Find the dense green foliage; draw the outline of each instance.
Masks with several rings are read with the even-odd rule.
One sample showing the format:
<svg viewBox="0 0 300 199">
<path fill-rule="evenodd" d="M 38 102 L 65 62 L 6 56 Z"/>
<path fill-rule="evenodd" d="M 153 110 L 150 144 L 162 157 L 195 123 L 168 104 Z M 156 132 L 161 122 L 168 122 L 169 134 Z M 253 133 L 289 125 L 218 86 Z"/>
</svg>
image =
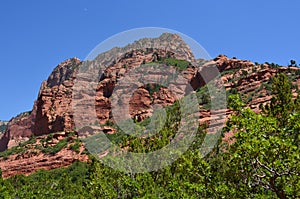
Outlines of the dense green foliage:
<svg viewBox="0 0 300 199">
<path fill-rule="evenodd" d="M 83 163 L 77 162 L 67 168 L 63 168 L 50 171 L 39 171 L 27 177 L 20 175 L 4 180 L 0 178 L 0 198 L 300 198 L 300 157 L 299 144 L 300 116 L 298 98 L 293 101 L 290 91 L 290 83 L 284 75 L 280 75 L 274 78 L 272 89 L 274 96 L 270 103 L 263 107 L 263 112 L 259 114 L 244 106 L 238 95 L 231 95 L 228 100 L 230 108 L 234 111 L 223 132 L 234 131 L 234 142 L 230 145 L 220 141 L 217 147 L 207 157 L 202 157 L 199 148 L 205 133 L 203 128 L 199 128 L 195 141 L 184 154 L 172 164 L 160 170 L 146 173 L 128 174 L 110 168 L 91 157 L 90 163 Z M 161 128 L 161 135 L 154 135 L 151 140 L 129 137 L 121 134 L 111 135 L 110 139 L 119 144 L 129 147 L 129 150 L 136 152 L 149 152 L 149 149 L 155 150 L 167 144 L 177 129 L 176 125 L 172 127 L 172 122 L 179 120 L 177 112 L 178 107 L 176 104 L 167 110 L 169 120 L 166 127 Z M 147 121 L 139 125 L 146 125 Z"/>
<path fill-rule="evenodd" d="M 280 198 L 300 198 L 300 174 L 299 125 L 300 117 L 298 98 L 293 101 L 290 87 L 291 85 L 287 78 L 284 74 L 279 74 L 273 79 L 272 90 L 274 94 L 270 103 L 263 107 L 263 114 L 257 114 L 248 108 L 241 108 L 243 104 L 237 95 L 231 96 L 229 100 L 231 108 L 236 111 L 227 124 L 227 129 L 236 130 L 235 141 L 229 148 L 230 173 L 240 177 L 234 179 L 235 185 L 238 190 L 243 193 L 242 197 L 247 196 L 256 197 L 262 194 L 274 194 Z"/>
<path fill-rule="evenodd" d="M 155 63 L 164 64 L 168 66 L 172 66 L 179 70 L 180 71 L 182 71 L 186 69 L 190 66 L 190 63 L 189 62 L 185 60 L 181 60 L 174 58 L 168 57 L 170 58 L 160 58 L 154 62 L 146 63 L 147 64 L 151 64 Z"/>
<path fill-rule="evenodd" d="M 63 168 L 47 171 L 41 170 L 27 177 L 23 175 L 18 175 L 10 178 L 6 180 L 0 180 L 0 198 L 80 198 L 85 191 L 84 190 L 85 183 L 88 175 L 88 166 L 86 163 L 76 162 L 68 168 Z"/>
<path fill-rule="evenodd" d="M 181 71 L 185 70 L 190 64 L 188 61 L 184 60 L 180 60 L 173 58 L 165 58 L 164 60 L 163 58 L 161 62 L 167 65 L 169 65 L 174 66 Z"/>
<path fill-rule="evenodd" d="M 152 96 L 154 92 L 158 92 L 163 86 L 162 86 L 158 84 L 147 84 L 145 87 L 145 89 L 149 92 L 150 96 Z"/>
</svg>

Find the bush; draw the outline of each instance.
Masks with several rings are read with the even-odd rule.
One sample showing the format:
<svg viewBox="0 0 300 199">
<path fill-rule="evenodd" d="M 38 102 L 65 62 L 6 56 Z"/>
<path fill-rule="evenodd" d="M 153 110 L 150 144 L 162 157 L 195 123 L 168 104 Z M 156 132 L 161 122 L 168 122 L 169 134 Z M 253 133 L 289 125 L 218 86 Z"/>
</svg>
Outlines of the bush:
<svg viewBox="0 0 300 199">
<path fill-rule="evenodd" d="M 65 138 L 64 140 L 59 141 L 56 145 L 52 147 L 48 147 L 48 146 L 42 149 L 42 152 L 46 154 L 54 155 L 58 152 L 62 150 L 63 148 L 67 146 L 68 142 Z"/>
<path fill-rule="evenodd" d="M 145 89 L 149 92 L 150 96 L 152 96 L 154 92 L 158 92 L 163 86 L 162 86 L 158 84 L 147 84 L 145 87 Z"/>
<path fill-rule="evenodd" d="M 236 88 L 232 88 L 231 90 L 230 88 L 230 94 L 237 94 L 238 92 Z"/>
<path fill-rule="evenodd" d="M 188 61 L 175 59 L 176 58 L 164 58 L 166 59 L 162 59 L 161 63 L 163 63 L 169 66 L 173 66 L 177 68 L 178 69 L 180 70 L 178 71 L 182 71 L 186 69 L 187 69 L 187 67 L 191 64 Z"/>
<path fill-rule="evenodd" d="M 79 141 L 76 141 L 76 142 L 70 145 L 70 149 L 78 153 L 80 152 L 80 148 L 81 144 Z"/>
</svg>

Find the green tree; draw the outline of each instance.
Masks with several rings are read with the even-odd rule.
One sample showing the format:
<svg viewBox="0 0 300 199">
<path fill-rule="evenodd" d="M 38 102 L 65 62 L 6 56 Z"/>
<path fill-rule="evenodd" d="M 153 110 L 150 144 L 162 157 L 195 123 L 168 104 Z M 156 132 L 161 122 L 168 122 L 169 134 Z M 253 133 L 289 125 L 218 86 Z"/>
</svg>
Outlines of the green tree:
<svg viewBox="0 0 300 199">
<path fill-rule="evenodd" d="M 293 106 L 292 95 L 289 83 L 285 75 L 279 74 L 273 81 L 272 87 L 274 95 L 270 103 L 269 110 L 265 110 L 265 114 L 258 114 L 247 108 L 241 108 L 242 103 L 237 96 L 229 96 L 229 105 L 236 111 L 227 123 L 227 130 L 235 131 L 234 142 L 228 149 L 228 153 L 230 166 L 224 175 L 236 176 L 234 177 L 228 177 L 231 186 L 240 193 L 239 197 L 273 197 L 273 194 L 280 198 L 300 198 L 300 171 L 299 130 L 300 112 L 295 112 L 299 107 Z"/>
<path fill-rule="evenodd" d="M 7 183 L 3 180 L 2 175 L 2 171 L 0 168 L 0 198 L 7 199 L 11 198 L 10 195 L 11 191 L 12 193 L 12 188 L 9 183 Z"/>
<path fill-rule="evenodd" d="M 290 60 L 289 68 L 290 67 L 297 67 L 297 64 L 295 60 Z"/>
<path fill-rule="evenodd" d="M 294 100 L 293 102 L 292 95 L 291 84 L 286 75 L 284 74 L 279 74 L 273 78 L 272 85 L 272 90 L 273 96 L 269 105 L 269 110 L 267 113 L 269 116 L 277 118 L 278 121 L 281 126 L 283 126 L 287 124 L 289 116 L 296 108 L 294 105 Z"/>
</svg>

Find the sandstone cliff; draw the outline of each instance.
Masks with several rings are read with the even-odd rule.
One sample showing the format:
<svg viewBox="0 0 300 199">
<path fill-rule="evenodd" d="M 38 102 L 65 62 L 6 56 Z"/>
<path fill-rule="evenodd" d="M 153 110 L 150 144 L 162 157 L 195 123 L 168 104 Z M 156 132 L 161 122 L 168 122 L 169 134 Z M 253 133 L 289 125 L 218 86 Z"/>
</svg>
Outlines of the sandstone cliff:
<svg viewBox="0 0 300 199">
<path fill-rule="evenodd" d="M 34 104 L 32 111 L 14 118 L 8 123 L 8 127 L 0 141 L 1 147 L 0 152 L 17 144 L 16 140 L 25 140 L 32 135 L 42 135 L 62 131 L 69 131 L 74 130 L 74 122 L 72 112 L 72 94 L 75 76 L 78 69 L 82 64 L 87 64 L 89 68 L 96 64 L 106 68 L 100 80 L 97 90 L 96 98 L 95 102 L 97 115 L 100 124 L 103 124 L 110 119 L 111 106 L 110 97 L 116 83 L 129 70 L 144 63 L 155 61 L 163 57 L 170 57 L 178 59 L 187 60 L 191 62 L 195 61 L 192 53 L 190 49 L 182 40 L 178 35 L 168 34 L 167 33 L 158 38 L 150 39 L 142 39 L 131 44 L 123 48 L 115 48 L 99 55 L 92 62 L 82 62 L 76 58 L 68 59 L 57 66 L 53 71 L 47 80 L 42 83 L 37 99 Z M 142 111 L 145 115 L 140 117 L 144 117 L 149 115 L 150 107 L 149 97 L 143 97 L 147 91 L 141 87 L 136 93 L 132 102 L 130 110 L 133 117 Z M 162 98 L 171 97 L 164 91 L 159 91 L 156 96 L 154 103 L 159 103 L 164 104 Z M 82 93 L 74 98 L 81 99 L 87 101 L 90 99 L 94 100 L 95 96 L 90 93 Z M 83 87 L 87 84 L 89 80 L 78 78 L 79 85 Z M 84 118 L 84 114 L 91 114 L 94 110 L 89 110 L 84 108 L 80 117 Z M 196 69 L 189 71 L 191 79 L 196 73 Z M 175 100 L 170 99 L 166 106 Z M 142 95 L 138 100 L 136 100 L 138 95 Z"/>
</svg>

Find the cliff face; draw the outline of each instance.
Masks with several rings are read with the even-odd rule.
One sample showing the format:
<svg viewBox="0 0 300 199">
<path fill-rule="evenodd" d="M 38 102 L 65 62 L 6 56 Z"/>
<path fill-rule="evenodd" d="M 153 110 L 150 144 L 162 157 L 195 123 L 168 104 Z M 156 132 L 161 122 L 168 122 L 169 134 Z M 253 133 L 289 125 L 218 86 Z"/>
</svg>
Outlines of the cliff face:
<svg viewBox="0 0 300 199">
<path fill-rule="evenodd" d="M 71 107 L 73 82 L 75 77 L 76 69 L 81 64 L 80 60 L 76 58 L 72 58 L 65 61 L 57 66 L 51 74 L 48 79 L 49 80 L 43 82 L 41 86 L 37 101 L 35 102 L 34 109 L 34 122 L 31 128 L 33 135 L 41 135 L 62 131 L 71 130 L 74 126 L 72 119 L 72 112 Z"/>
<path fill-rule="evenodd" d="M 94 123 L 89 116 L 94 113 L 94 107 L 89 105 L 95 100 L 96 114 L 100 124 L 104 124 L 107 120 L 111 119 L 111 100 L 110 98 L 117 82 L 123 78 L 127 72 L 139 66 L 144 63 L 155 62 L 164 58 L 172 58 L 194 62 L 195 59 L 189 47 L 178 35 L 170 34 L 162 34 L 159 38 L 149 39 L 142 39 L 126 46 L 123 48 L 115 48 L 99 55 L 92 61 L 84 63 L 85 64 L 80 71 L 79 77 L 77 76 L 75 89 L 81 90 L 75 93 L 74 99 L 76 99 L 74 107 L 76 108 L 76 112 L 80 112 L 81 114 L 75 114 L 74 119 L 78 126 L 89 123 Z M 149 109 L 152 104 L 149 101 L 149 97 L 139 98 L 140 101 L 145 100 L 145 103 L 136 101 L 131 103 L 130 114 L 134 117 L 144 117 L 149 116 L 151 110 Z M 95 89 L 97 90 L 96 95 L 92 90 L 86 89 L 92 86 L 87 79 L 95 73 L 95 74 L 99 73 L 99 67 L 104 73 L 99 77 L 100 81 Z M 137 95 L 143 92 L 143 88 L 139 88 L 134 96 L 135 100 L 137 100 Z M 143 115 L 136 116 L 137 111 L 138 113 Z M 87 72 L 84 68 L 88 69 Z"/>
<path fill-rule="evenodd" d="M 111 117 L 111 104 L 110 97 L 116 84 L 125 74 L 129 70 L 144 63 L 156 61 L 161 58 L 174 58 L 194 62 L 195 60 L 190 49 L 178 35 L 168 34 L 162 34 L 159 38 L 149 39 L 145 38 L 135 42 L 123 48 L 115 48 L 99 55 L 92 61 L 82 62 L 76 58 L 68 59 L 57 66 L 53 71 L 47 80 L 42 83 L 38 96 L 30 113 L 23 114 L 14 118 L 9 121 L 7 129 L 0 139 L 0 151 L 2 151 L 16 145 L 20 142 L 26 140 L 33 135 L 37 136 L 62 131 L 70 131 L 74 130 L 74 123 L 72 105 L 72 95 L 75 77 L 79 67 L 86 63 L 90 68 L 94 65 L 103 66 L 105 70 L 97 87 L 96 97 L 91 93 L 84 93 L 84 91 L 77 96 L 78 100 L 95 100 L 96 114 L 100 124 L 106 123 Z M 134 117 L 145 118 L 151 114 L 151 105 L 155 103 L 166 105 L 173 104 L 174 100 L 165 90 L 157 91 L 155 99 L 151 103 L 148 91 L 143 88 L 139 88 L 135 93 L 130 104 L 130 114 Z M 94 109 L 82 108 L 82 115 L 93 113 Z M 79 85 L 83 87 L 88 84 L 89 79 L 80 80 Z M 196 73 L 196 68 L 188 72 L 191 79 Z M 171 98 L 165 102 L 164 98 Z"/>
<path fill-rule="evenodd" d="M 58 65 L 53 71 L 47 80 L 42 83 L 37 99 L 34 103 L 32 111 L 30 112 L 23 113 L 11 119 L 8 123 L 7 129 L 0 140 L 0 151 L 3 151 L 10 147 L 15 146 L 19 143 L 26 140 L 33 135 L 41 135 L 67 130 L 71 130 L 73 127 L 71 111 L 72 87 L 76 67 L 80 64 L 80 60 L 76 58 L 72 58 L 65 61 Z"/>
</svg>

